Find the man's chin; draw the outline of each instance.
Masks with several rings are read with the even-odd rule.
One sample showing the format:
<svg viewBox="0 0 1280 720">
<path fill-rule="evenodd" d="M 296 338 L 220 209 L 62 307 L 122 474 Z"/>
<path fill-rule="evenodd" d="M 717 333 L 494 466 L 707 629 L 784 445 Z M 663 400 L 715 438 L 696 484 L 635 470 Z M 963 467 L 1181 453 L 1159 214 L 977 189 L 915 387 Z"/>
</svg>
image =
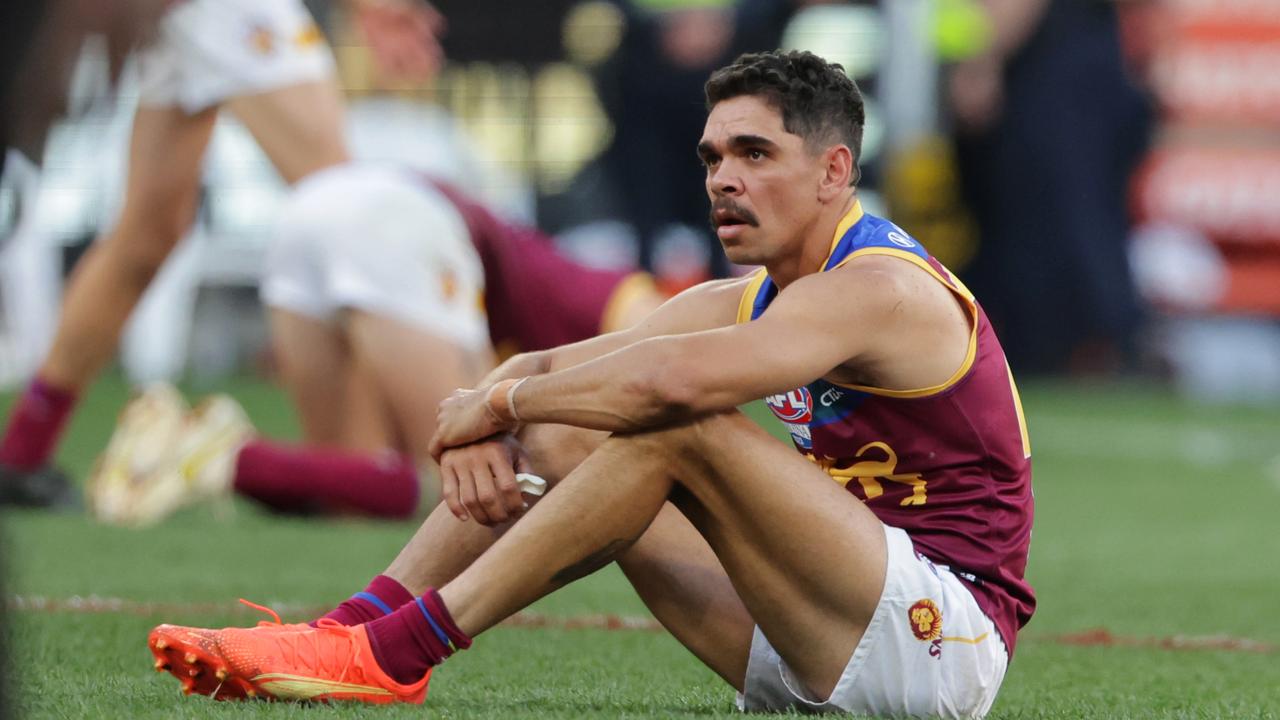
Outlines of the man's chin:
<svg viewBox="0 0 1280 720">
<path fill-rule="evenodd" d="M 727 258 L 732 264 L 747 266 L 764 265 L 764 259 L 760 253 L 751 251 L 747 248 L 740 245 L 727 246 L 722 244 Z"/>
</svg>

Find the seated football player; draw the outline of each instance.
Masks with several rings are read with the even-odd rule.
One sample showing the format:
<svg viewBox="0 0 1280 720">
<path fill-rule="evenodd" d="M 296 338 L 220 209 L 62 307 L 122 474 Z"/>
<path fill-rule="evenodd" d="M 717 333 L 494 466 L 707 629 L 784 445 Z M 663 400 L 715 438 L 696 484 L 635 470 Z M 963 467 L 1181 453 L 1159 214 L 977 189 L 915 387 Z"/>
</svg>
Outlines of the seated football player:
<svg viewBox="0 0 1280 720">
<path fill-rule="evenodd" d="M 535 230 L 505 222 L 454 189 L 410 170 L 372 165 L 342 165 L 301 181 L 284 206 L 261 291 L 270 312 L 274 347 L 282 378 L 300 416 L 305 446 L 288 445 L 258 438 L 239 404 L 227 396 L 212 396 L 191 412 L 176 389 L 162 384 L 147 388 L 123 411 L 118 427 L 89 481 L 90 505 L 98 518 L 115 524 L 153 524 L 184 505 L 237 492 L 278 510 L 298 512 L 353 512 L 394 519 L 410 516 L 419 508 L 419 467 L 434 465 L 427 451 L 438 404 L 456 387 L 474 385 L 493 365 L 493 348 L 538 350 L 631 326 L 663 301 L 648 274 L 586 268 L 558 254 L 551 239 Z"/>
<path fill-rule="evenodd" d="M 737 691 L 742 709 L 839 711 L 882 716 L 982 717 L 995 700 L 1019 631 L 1033 613 L 1035 597 L 1024 577 L 1032 520 L 1030 448 L 1013 379 L 994 331 L 973 296 L 902 228 L 862 211 L 855 182 L 864 114 L 860 94 L 842 69 L 807 52 L 748 54 L 713 74 L 706 86 L 708 117 L 697 151 L 704 164 L 713 226 L 731 262 L 764 266 L 750 278 L 702 284 L 672 299 L 634 329 L 510 360 L 474 389 L 459 389 L 441 404 L 430 452 L 440 459 L 445 499 L 381 576 L 315 623 L 206 630 L 161 624 L 147 638 L 159 668 L 177 676 L 188 690 L 221 696 L 422 703 L 433 668 L 473 645 L 482 653 L 483 632 L 543 596 L 615 560 L 661 624 Z M 574 426 L 597 441 L 574 468 L 558 475 L 553 460 L 579 446 L 546 442 L 536 436 L 547 426 Z M 556 485 L 513 523 L 522 503 L 510 470 L 526 463 Z M 788 448 L 735 409 L 760 397 L 787 423 L 794 447 Z"/>
</svg>

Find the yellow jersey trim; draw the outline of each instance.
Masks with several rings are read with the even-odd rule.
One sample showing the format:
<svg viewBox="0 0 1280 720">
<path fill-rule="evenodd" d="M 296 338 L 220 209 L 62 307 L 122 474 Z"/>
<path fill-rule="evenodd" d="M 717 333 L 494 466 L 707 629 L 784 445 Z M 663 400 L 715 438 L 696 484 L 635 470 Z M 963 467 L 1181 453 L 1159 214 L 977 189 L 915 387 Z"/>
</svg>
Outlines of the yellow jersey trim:
<svg viewBox="0 0 1280 720">
<path fill-rule="evenodd" d="M 853 206 L 847 211 L 838 224 L 831 242 L 828 253 L 821 266 L 820 271 L 826 270 L 837 247 L 849 229 L 862 219 L 865 214 L 859 200 L 855 198 Z M 751 313 L 760 288 L 767 277 L 767 271 L 762 268 L 755 275 L 745 289 L 739 305 L 737 323 L 741 324 L 751 320 Z"/>
<path fill-rule="evenodd" d="M 606 302 L 602 315 L 598 332 L 602 334 L 618 330 L 621 318 L 632 303 L 644 293 L 656 291 L 656 284 L 652 276 L 646 272 L 635 272 L 626 276 L 617 284 Z"/>
<path fill-rule="evenodd" d="M 962 364 L 946 382 L 931 387 L 907 390 L 896 390 L 859 385 L 836 383 L 832 384 L 856 391 L 893 398 L 923 398 L 943 392 L 951 388 L 968 374 L 976 359 L 979 314 L 975 298 L 958 280 L 946 278 L 924 259 L 915 254 L 902 250 L 880 247 L 869 247 L 854 252 L 840 261 L 832 269 L 843 266 L 855 258 L 870 255 L 884 255 L 903 259 L 926 271 L 950 291 L 963 300 L 970 313 L 971 319 L 971 330 L 966 356 Z"/>
<path fill-rule="evenodd" d="M 764 282 L 768 277 L 767 272 L 762 268 L 754 273 L 744 289 L 743 294 L 740 299 L 736 323 L 741 324 L 751 321 L 751 316 L 755 300 Z"/>
<path fill-rule="evenodd" d="M 827 256 L 821 266 L 821 270 L 826 271 L 837 247 L 847 231 L 863 218 L 864 214 L 860 201 L 855 198 L 855 203 L 839 222 L 835 231 Z"/>
<path fill-rule="evenodd" d="M 1020 393 L 1018 389 L 1010 368 L 1006 359 L 1006 367 L 1008 374 L 1010 387 L 1015 407 L 1021 435 L 1021 440 L 1025 458 L 1031 458 L 1031 447 L 1029 437 L 1029 432 L 1024 410 L 1020 397 Z"/>
</svg>

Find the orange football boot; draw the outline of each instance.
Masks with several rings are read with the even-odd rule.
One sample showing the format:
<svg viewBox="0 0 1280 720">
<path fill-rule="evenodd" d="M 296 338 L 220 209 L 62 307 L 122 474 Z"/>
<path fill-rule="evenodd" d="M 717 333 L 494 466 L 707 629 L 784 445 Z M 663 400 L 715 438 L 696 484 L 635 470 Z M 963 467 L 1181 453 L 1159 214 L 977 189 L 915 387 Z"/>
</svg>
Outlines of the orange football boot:
<svg viewBox="0 0 1280 720">
<path fill-rule="evenodd" d="M 397 702 L 420 704 L 425 700 L 430 671 L 420 680 L 410 685 L 399 684 L 378 667 L 364 626 L 345 626 L 328 619 L 321 619 L 315 629 L 307 625 L 275 626 L 266 625 L 255 628 L 229 628 L 218 632 L 216 639 L 219 654 L 228 674 L 228 681 L 245 689 L 246 693 L 271 699 L 323 701 L 351 701 L 378 704 Z"/>
<path fill-rule="evenodd" d="M 258 693 L 249 683 L 231 675 L 219 651 L 218 640 L 221 630 L 199 628 L 162 624 L 153 629 L 148 636 L 148 646 L 155 659 L 156 672 L 169 672 L 181 682 L 184 695 L 201 694 L 221 700 L 252 698 Z M 295 629 L 306 625 L 285 625 L 273 610 L 242 599 L 241 603 L 270 614 L 274 621 L 262 621 L 257 625 L 262 631 Z"/>
<path fill-rule="evenodd" d="M 245 683 L 230 678 L 225 663 L 218 654 L 216 638 L 219 630 L 186 627 L 163 624 L 153 629 L 148 637 L 148 646 L 155 659 L 156 672 L 169 672 L 181 682 L 184 694 L 201 694 L 221 700 L 247 698 L 249 688 Z"/>
</svg>

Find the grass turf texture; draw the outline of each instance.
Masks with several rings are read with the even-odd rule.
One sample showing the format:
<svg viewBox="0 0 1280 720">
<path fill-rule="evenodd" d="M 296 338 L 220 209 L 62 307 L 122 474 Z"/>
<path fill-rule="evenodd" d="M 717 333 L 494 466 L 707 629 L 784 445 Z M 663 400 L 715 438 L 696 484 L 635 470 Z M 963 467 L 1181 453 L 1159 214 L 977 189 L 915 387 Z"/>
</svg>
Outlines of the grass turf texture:
<svg viewBox="0 0 1280 720">
<path fill-rule="evenodd" d="M 1145 646 L 1075 646 L 1060 642 L 1059 635 L 1097 628 L 1136 638 L 1229 635 L 1279 645 L 1276 515 L 1280 515 L 1280 410 L 1191 407 L 1152 389 L 1036 386 L 1023 388 L 1035 454 L 1038 515 L 1029 574 L 1040 595 L 1040 609 L 1023 636 L 992 718 L 1280 718 L 1280 653 L 1167 649 Z M 184 610 L 138 613 L 9 612 L 15 708 L 28 717 L 683 717 L 732 716 L 733 693 L 672 639 L 654 631 L 497 628 L 436 673 L 426 709 L 215 702 L 180 696 L 173 678 L 152 672 L 144 635 L 154 623 L 251 624 L 255 618 L 236 609 L 235 598 L 307 606 L 330 606 L 380 570 L 413 528 L 408 524 L 280 519 L 242 503 L 231 521 L 216 520 L 208 509 L 191 510 L 156 528 L 137 532 L 96 526 L 81 516 L 10 511 L 3 516 L 11 594 L 55 598 L 95 595 L 147 602 L 226 607 L 210 615 Z M 60 458 L 81 477 L 104 443 L 127 392 L 120 380 L 109 378 L 96 385 L 73 422 Z M 572 618 L 594 613 L 645 614 L 617 570 L 608 569 L 535 605 L 539 613 Z M 239 398 L 262 430 L 277 437 L 295 437 L 297 427 L 280 393 L 261 382 L 235 381 L 224 388 Z"/>
</svg>

